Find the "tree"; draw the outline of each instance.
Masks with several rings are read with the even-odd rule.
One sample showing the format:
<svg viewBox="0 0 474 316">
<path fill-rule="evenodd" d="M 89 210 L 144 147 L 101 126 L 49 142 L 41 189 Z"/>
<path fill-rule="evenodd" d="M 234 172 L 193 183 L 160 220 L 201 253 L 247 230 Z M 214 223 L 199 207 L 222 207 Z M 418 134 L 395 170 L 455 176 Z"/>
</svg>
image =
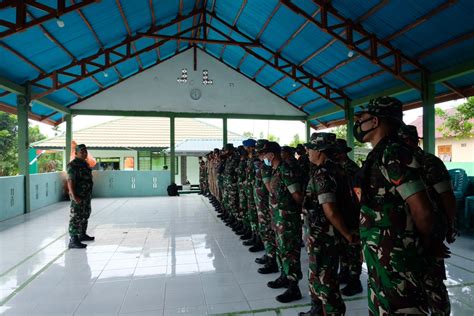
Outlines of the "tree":
<svg viewBox="0 0 474 316">
<path fill-rule="evenodd" d="M 254 138 L 254 136 L 252 132 L 248 131 L 247 131 L 243 133 L 243 136 L 247 138 Z"/>
<path fill-rule="evenodd" d="M 474 122 L 471 121 L 474 117 L 474 97 L 469 97 L 466 102 L 457 107 L 455 112 L 453 114 L 449 114 L 445 111 L 439 108 L 435 108 L 435 114 L 439 117 L 445 121 L 436 129 L 441 132 L 444 137 L 455 137 L 459 139 L 465 138 L 469 138 L 474 136 Z"/>
<path fill-rule="evenodd" d="M 276 136 L 272 134 L 268 134 L 266 139 L 270 141 L 278 142 L 280 141 L 279 137 Z"/>
<path fill-rule="evenodd" d="M 4 112 L 0 112 L 0 176 L 5 176 L 14 175 L 18 173 L 18 152 L 17 139 L 18 129 L 16 123 L 17 121 L 15 116 Z"/>
<path fill-rule="evenodd" d="M 339 138 L 343 139 L 347 141 L 347 125 L 342 125 L 337 127 L 331 132 L 335 133 L 337 138 Z M 359 142 L 358 141 L 354 139 L 354 147 L 360 147 L 364 148 L 367 146 L 363 143 Z"/>
<path fill-rule="evenodd" d="M 294 147 L 295 147 L 299 144 L 303 144 L 304 142 L 305 141 L 301 140 L 300 141 L 299 134 L 295 134 L 293 137 L 293 139 L 290 143 L 289 146 Z"/>
<path fill-rule="evenodd" d="M 0 112 L 0 176 L 10 176 L 18 174 L 18 132 L 17 119 L 15 115 Z M 38 126 L 29 126 L 29 141 L 30 143 L 45 139 L 47 137 L 41 133 Z"/>
</svg>

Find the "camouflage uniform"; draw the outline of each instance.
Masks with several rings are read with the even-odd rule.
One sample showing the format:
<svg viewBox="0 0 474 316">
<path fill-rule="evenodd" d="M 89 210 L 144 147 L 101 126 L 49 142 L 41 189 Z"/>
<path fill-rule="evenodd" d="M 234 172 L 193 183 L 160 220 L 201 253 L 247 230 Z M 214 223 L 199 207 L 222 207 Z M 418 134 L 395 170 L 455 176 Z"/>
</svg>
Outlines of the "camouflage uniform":
<svg viewBox="0 0 474 316">
<path fill-rule="evenodd" d="M 276 234 L 277 256 L 278 263 L 281 268 L 283 274 L 291 281 L 299 281 L 302 277 L 300 259 L 300 255 L 301 249 L 300 245 L 301 227 L 301 208 L 293 201 L 292 193 L 300 191 L 300 186 L 298 178 L 295 171 L 286 162 L 281 162 L 277 168 L 272 170 L 272 174 L 270 182 L 271 191 L 270 192 L 270 207 L 272 211 L 272 224 Z"/>
<path fill-rule="evenodd" d="M 224 206 L 227 213 L 231 215 L 235 218 L 237 218 L 238 206 L 238 197 L 237 178 L 237 174 L 236 172 L 239 161 L 239 157 L 236 152 L 232 152 L 232 153 L 226 160 L 225 168 L 224 173 L 224 189 L 226 193 L 224 201 Z"/>
<path fill-rule="evenodd" d="M 412 195 L 425 189 L 419 176 L 418 165 L 409 149 L 393 138 L 385 137 L 377 143 L 375 147 L 369 154 L 362 169 L 361 190 L 362 197 L 361 201 L 360 234 L 364 256 L 368 271 L 368 283 L 369 315 L 392 315 L 397 313 L 412 314 L 422 314 L 427 312 L 422 280 L 423 266 L 420 262 L 421 245 L 414 222 L 411 216 L 405 200 Z"/>
<path fill-rule="evenodd" d="M 205 186 L 206 178 L 206 165 L 204 161 L 202 159 L 199 163 L 199 179 L 200 193 L 203 194 L 205 193 L 206 189 L 206 184 Z"/>
<path fill-rule="evenodd" d="M 311 175 L 307 188 L 303 211 L 305 224 L 304 226 L 309 260 L 309 283 L 311 296 L 313 300 L 319 300 L 323 302 L 326 314 L 344 314 L 345 310 L 345 306 L 339 289 L 338 274 L 339 257 L 342 245 L 342 237 L 326 217 L 322 205 L 325 203 L 337 203 L 337 190 L 338 186 L 336 173 L 340 172 L 338 166 L 333 162 L 328 160 L 322 165 L 316 167 Z"/>
<path fill-rule="evenodd" d="M 245 188 L 246 175 L 247 159 L 245 158 L 241 158 L 238 167 L 238 187 L 239 203 L 238 218 L 243 224 L 246 228 L 250 230 L 251 228 L 250 222 L 248 221 L 247 210 L 248 205 L 247 196 Z"/>
<path fill-rule="evenodd" d="M 254 198 L 255 196 L 255 203 L 257 208 L 258 222 L 258 230 L 262 241 L 264 245 L 267 256 L 274 259 L 276 255 L 275 238 L 275 233 L 272 227 L 272 215 L 269 206 L 269 193 L 265 185 L 271 178 L 271 167 L 266 166 L 262 161 L 259 160 L 254 162 L 256 170 Z"/>
<path fill-rule="evenodd" d="M 360 243 L 350 244 L 343 238 L 343 250 L 341 253 L 341 261 L 340 263 L 341 271 L 347 271 L 350 279 L 359 280 L 362 272 L 362 249 Z M 359 172 L 360 168 L 355 162 L 348 158 L 341 161 L 340 164 L 342 169 L 342 173 L 345 179 L 348 179 L 350 182 L 347 189 L 352 189 L 352 185 L 354 181 L 355 175 Z M 359 222 L 360 210 L 359 205 L 355 205 L 351 210 L 345 209 L 341 209 L 345 219 L 346 224 L 351 231 L 359 229 Z M 348 211 L 354 214 L 347 214 Z M 356 208 L 358 212 L 354 212 Z"/>
<path fill-rule="evenodd" d="M 80 200 L 80 202 L 71 201 L 71 207 L 69 227 L 69 233 L 71 237 L 78 236 L 86 234 L 89 219 L 91 212 L 91 202 L 93 182 L 92 177 L 92 171 L 86 161 L 78 158 L 76 158 L 67 165 L 67 179 L 73 181 L 73 187 L 74 193 Z"/>
<path fill-rule="evenodd" d="M 244 187 L 247 200 L 247 210 L 246 217 L 247 215 L 247 220 L 250 225 L 252 232 L 257 233 L 258 231 L 258 226 L 257 209 L 254 196 L 255 178 L 256 176 L 254 163 L 258 161 L 258 159 L 253 152 L 252 156 L 246 159 L 246 165 L 245 172 L 246 176 L 245 183 Z"/>
<path fill-rule="evenodd" d="M 307 154 L 303 154 L 299 156 L 297 161 L 298 167 L 301 172 L 301 183 L 303 192 L 306 192 L 306 187 L 308 183 L 310 176 L 310 165 L 311 165 Z"/>
</svg>

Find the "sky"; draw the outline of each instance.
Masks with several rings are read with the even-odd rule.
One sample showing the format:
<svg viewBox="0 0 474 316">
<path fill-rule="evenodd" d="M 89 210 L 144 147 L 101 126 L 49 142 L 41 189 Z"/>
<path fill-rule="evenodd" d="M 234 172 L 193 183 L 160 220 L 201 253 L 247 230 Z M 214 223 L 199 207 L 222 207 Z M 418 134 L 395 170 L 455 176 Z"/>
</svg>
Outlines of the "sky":
<svg viewBox="0 0 474 316">
<path fill-rule="evenodd" d="M 240 134 L 247 132 L 251 132 L 255 138 L 260 138 L 261 132 L 265 138 L 269 133 L 279 138 L 280 144 L 284 145 L 290 143 L 293 139 L 295 134 L 299 134 L 301 140 L 305 140 L 305 125 L 299 121 L 279 121 L 257 120 L 228 119 L 228 131 Z M 118 118 L 115 116 L 77 116 L 73 118 L 73 131 L 79 130 Z M 404 111 L 404 122 L 408 124 L 414 121 L 418 116 L 422 115 L 422 108 Z M 49 125 L 30 120 L 31 125 L 38 125 L 42 133 L 50 137 L 54 137 L 55 133 Z M 459 100 L 451 101 L 438 104 L 435 106 L 444 109 L 455 107 L 465 102 L 465 98 Z M 222 120 L 218 119 L 200 119 L 200 120 L 215 126 L 222 128 Z M 65 123 L 60 124 L 60 130 L 64 132 L 65 128 Z"/>
</svg>

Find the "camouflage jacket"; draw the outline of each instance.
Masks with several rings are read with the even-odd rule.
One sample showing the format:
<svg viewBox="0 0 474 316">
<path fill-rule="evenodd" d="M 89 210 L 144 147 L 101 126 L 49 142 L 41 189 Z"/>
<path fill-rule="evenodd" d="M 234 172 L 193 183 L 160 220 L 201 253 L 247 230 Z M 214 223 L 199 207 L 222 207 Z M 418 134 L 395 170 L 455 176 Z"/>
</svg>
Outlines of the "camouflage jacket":
<svg viewBox="0 0 474 316">
<path fill-rule="evenodd" d="M 278 167 L 272 170 L 270 185 L 270 203 L 272 208 L 277 208 L 289 213 L 300 213 L 300 208 L 294 200 L 291 194 L 301 190 L 299 181 L 296 170 L 292 166 L 285 162 L 281 162 Z"/>
<path fill-rule="evenodd" d="M 224 185 L 227 186 L 235 186 L 237 182 L 237 169 L 239 162 L 239 156 L 235 153 L 228 157 L 227 156 L 224 172 Z"/>
<path fill-rule="evenodd" d="M 82 197 L 87 197 L 91 195 L 93 186 L 92 170 L 89 166 L 86 161 L 81 159 L 76 158 L 67 165 L 67 179 L 73 181 L 73 186 L 74 192 L 77 196 Z"/>
<path fill-rule="evenodd" d="M 264 176 L 269 174 L 271 179 L 271 167 L 266 166 L 261 160 L 256 160 L 255 162 L 254 160 L 255 174 L 255 186 L 256 192 L 258 196 L 261 200 L 266 198 L 268 202 L 268 195 L 269 193 L 265 185 L 264 178 Z"/>
<path fill-rule="evenodd" d="M 255 154 L 255 153 L 251 156 L 253 157 L 248 157 L 246 161 L 246 166 L 245 170 L 246 176 L 246 181 L 247 185 L 251 185 L 252 187 L 255 183 L 256 177 L 255 169 L 255 165 L 254 164 L 259 161 L 259 160 Z"/>
</svg>

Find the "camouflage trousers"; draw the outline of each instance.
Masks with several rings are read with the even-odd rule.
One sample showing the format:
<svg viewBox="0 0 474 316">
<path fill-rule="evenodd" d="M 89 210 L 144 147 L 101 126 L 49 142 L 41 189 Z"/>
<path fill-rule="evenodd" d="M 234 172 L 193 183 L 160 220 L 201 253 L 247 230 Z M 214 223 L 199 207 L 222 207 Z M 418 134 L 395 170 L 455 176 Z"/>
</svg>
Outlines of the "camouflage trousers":
<svg viewBox="0 0 474 316">
<path fill-rule="evenodd" d="M 255 201 L 254 196 L 254 185 L 249 183 L 247 184 L 246 184 L 244 188 L 245 190 L 245 194 L 247 198 L 247 210 L 246 215 L 247 217 L 247 221 L 250 225 L 252 232 L 257 233 L 258 231 L 258 225 L 257 210 Z"/>
<path fill-rule="evenodd" d="M 383 228 L 373 227 L 369 228 L 361 227 L 360 232 L 364 257 L 368 271 L 368 301 L 369 315 L 419 314 L 427 314 L 426 297 L 424 291 L 421 271 L 424 267 L 420 262 L 419 248 L 417 245 L 417 241 L 409 232 L 402 234 L 395 231 Z"/>
<path fill-rule="evenodd" d="M 273 217 L 272 224 L 275 232 L 276 248 L 277 262 L 281 272 L 290 280 L 298 282 L 302 277 L 300 257 L 301 253 L 301 248 L 300 244 L 301 240 L 301 223 L 300 214 L 295 211 L 290 211 L 282 210 L 278 208 L 273 208 Z"/>
<path fill-rule="evenodd" d="M 432 315 L 450 315 L 451 310 L 448 292 L 443 281 L 446 279 L 446 274 L 444 260 L 431 257 L 426 259 L 425 272 L 423 279 L 424 287 L 427 299 L 428 307 Z"/>
<path fill-rule="evenodd" d="M 362 262 L 363 264 L 362 255 L 362 248 L 360 243 L 353 245 L 351 245 L 343 238 L 341 247 L 342 249 L 340 259 L 340 265 L 341 271 L 348 271 L 350 279 L 354 279 L 359 280 L 362 272 Z"/>
<path fill-rule="evenodd" d="M 227 191 L 227 206 L 226 211 L 228 212 L 236 218 L 237 218 L 239 207 L 239 196 L 238 192 L 237 185 L 233 183 L 226 185 Z"/>
<path fill-rule="evenodd" d="M 339 236 L 333 234 L 317 233 L 305 223 L 305 231 L 307 250 L 309 258 L 309 270 L 308 275 L 310 296 L 315 300 L 320 300 L 323 304 L 326 315 L 342 315 L 347 311 L 339 289 L 338 268 L 342 242 Z"/>
<path fill-rule="evenodd" d="M 246 192 L 245 192 L 243 183 L 238 183 L 239 208 L 238 211 L 238 219 L 243 223 L 246 228 L 250 229 L 250 222 L 248 222 L 247 211 L 247 209 L 248 205 Z"/>
<path fill-rule="evenodd" d="M 268 202 L 269 197 L 268 194 L 259 194 L 258 190 L 256 187 L 254 191 L 255 204 L 257 209 L 258 227 L 258 232 L 261 239 L 264 245 L 266 254 L 268 257 L 275 258 L 276 254 L 275 233 L 272 227 L 272 222 L 271 211 L 269 207 Z"/>
<path fill-rule="evenodd" d="M 82 198 L 79 204 L 71 200 L 71 205 L 69 226 L 68 230 L 71 237 L 80 235 L 86 233 L 88 224 L 88 220 L 90 216 L 91 212 L 91 198 Z"/>
</svg>

